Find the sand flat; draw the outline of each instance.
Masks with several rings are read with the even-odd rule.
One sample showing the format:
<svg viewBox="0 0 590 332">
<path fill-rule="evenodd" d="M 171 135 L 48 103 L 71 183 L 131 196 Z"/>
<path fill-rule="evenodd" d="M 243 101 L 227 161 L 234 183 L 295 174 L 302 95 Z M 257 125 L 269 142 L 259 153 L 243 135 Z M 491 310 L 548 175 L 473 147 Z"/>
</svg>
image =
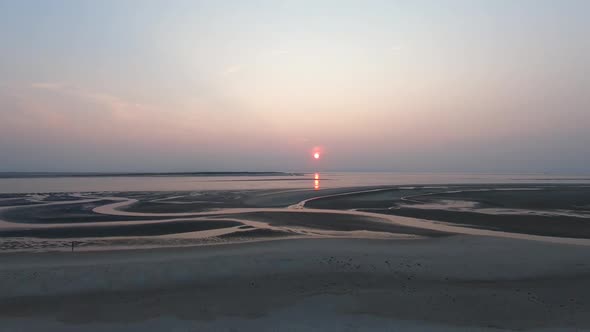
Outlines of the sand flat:
<svg viewBox="0 0 590 332">
<path fill-rule="evenodd" d="M 411 187 L 347 188 L 315 193 L 308 190 L 264 191 L 74 193 L 75 202 L 50 194 L 37 198 L 42 204 L 0 208 L 11 220 L 2 223 L 0 251 L 0 331 L 244 331 L 330 331 L 405 330 L 414 331 L 491 331 L 504 330 L 577 331 L 590 329 L 590 269 L 586 220 L 576 220 L 574 225 L 565 217 L 529 215 L 526 224 L 513 215 L 476 214 L 471 206 L 449 211 L 447 205 L 422 210 L 418 207 L 451 196 L 495 208 L 514 198 L 524 207 L 542 209 L 531 205 L 524 190 L 491 185 L 436 188 Z M 529 186 L 536 197 L 552 202 L 551 209 L 575 208 L 583 212 L 590 196 L 587 188 Z M 423 219 L 402 216 L 412 210 L 427 212 Z M 440 216 L 450 211 L 455 214 L 448 221 Z M 78 242 L 74 252 L 70 252 L 72 240 Z M 38 217 L 52 222 L 29 222 Z M 572 191 L 576 193 L 575 206 L 571 206 Z"/>
<path fill-rule="evenodd" d="M 182 330 L 228 330 L 232 328 L 254 330 L 296 329 L 363 330 L 365 322 L 377 330 L 395 327 L 444 330 L 466 329 L 590 329 L 590 266 L 586 261 L 588 254 L 585 247 L 476 236 L 452 236 L 415 241 L 342 239 L 290 240 L 203 247 L 78 253 L 8 254 L 0 256 L 0 330 L 18 326 L 27 331 L 99 330 L 100 328 L 153 331 L 164 325 Z"/>
</svg>

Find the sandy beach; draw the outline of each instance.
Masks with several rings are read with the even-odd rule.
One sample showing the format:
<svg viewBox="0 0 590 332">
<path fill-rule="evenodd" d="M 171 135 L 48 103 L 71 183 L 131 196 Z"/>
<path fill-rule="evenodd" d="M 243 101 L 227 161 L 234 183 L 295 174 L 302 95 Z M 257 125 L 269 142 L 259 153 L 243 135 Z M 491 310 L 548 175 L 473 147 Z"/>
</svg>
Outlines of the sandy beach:
<svg viewBox="0 0 590 332">
<path fill-rule="evenodd" d="M 499 329 L 557 331 L 579 331 L 590 328 L 590 269 L 586 247 L 487 237 L 452 236 L 418 240 L 378 240 L 352 239 L 288 240 L 229 245 L 111 252 L 15 253 L 0 256 L 0 331 L 158 331 L 164 329 L 173 331 L 310 330 L 394 330 L 493 331 Z"/>
<path fill-rule="evenodd" d="M 438 331 L 494 331 L 498 330 L 577 331 L 590 329 L 590 276 L 587 199 L 590 188 L 582 185 L 456 185 L 452 186 L 391 186 L 336 188 L 321 191 L 296 189 L 170 192 L 102 192 L 58 194 L 5 195 L 0 212 L 0 331 L 290 331 L 365 331 L 369 330 Z"/>
</svg>

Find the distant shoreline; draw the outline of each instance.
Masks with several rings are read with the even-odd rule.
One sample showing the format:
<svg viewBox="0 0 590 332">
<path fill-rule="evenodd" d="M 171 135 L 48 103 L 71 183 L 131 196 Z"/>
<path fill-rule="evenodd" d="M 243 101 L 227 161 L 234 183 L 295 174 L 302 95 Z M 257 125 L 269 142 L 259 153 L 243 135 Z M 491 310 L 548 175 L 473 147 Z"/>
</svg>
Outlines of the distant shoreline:
<svg viewBox="0 0 590 332">
<path fill-rule="evenodd" d="M 199 176 L 203 177 L 218 176 L 303 176 L 305 173 L 273 172 L 241 172 L 238 171 L 234 172 L 152 172 L 140 172 L 136 173 L 130 172 L 111 173 L 93 172 L 0 172 L 0 178 L 49 178 L 72 177 L 138 177 L 159 176 L 163 177 L 172 176 Z"/>
</svg>

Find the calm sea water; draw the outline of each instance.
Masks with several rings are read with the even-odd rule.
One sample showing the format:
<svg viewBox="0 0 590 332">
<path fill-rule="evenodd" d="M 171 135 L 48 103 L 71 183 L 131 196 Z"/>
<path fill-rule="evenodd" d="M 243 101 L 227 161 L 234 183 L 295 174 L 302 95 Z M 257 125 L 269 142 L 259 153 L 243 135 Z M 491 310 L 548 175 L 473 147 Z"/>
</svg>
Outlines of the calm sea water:
<svg viewBox="0 0 590 332">
<path fill-rule="evenodd" d="M 590 184 L 590 177 L 574 176 L 550 176 L 546 175 L 451 173 L 392 173 L 326 172 L 320 173 L 311 173 L 301 176 L 235 176 L 213 177 L 168 176 L 116 177 L 66 177 L 44 178 L 14 178 L 0 179 L 0 193 L 78 192 L 101 191 L 162 191 L 219 190 L 272 189 L 286 189 L 304 188 L 320 190 L 328 188 L 381 185 L 424 185 L 498 183 L 522 184 L 529 183 L 577 183 Z"/>
</svg>

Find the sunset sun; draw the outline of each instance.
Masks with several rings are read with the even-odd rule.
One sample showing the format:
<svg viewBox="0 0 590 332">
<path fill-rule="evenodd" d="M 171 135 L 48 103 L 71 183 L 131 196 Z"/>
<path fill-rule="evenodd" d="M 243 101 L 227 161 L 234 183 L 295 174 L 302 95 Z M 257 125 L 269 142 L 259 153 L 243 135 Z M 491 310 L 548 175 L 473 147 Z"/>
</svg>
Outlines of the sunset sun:
<svg viewBox="0 0 590 332">
<path fill-rule="evenodd" d="M 316 159 L 319 159 L 320 157 L 320 153 L 319 152 L 315 152 L 313 156 L 315 160 Z"/>
</svg>

